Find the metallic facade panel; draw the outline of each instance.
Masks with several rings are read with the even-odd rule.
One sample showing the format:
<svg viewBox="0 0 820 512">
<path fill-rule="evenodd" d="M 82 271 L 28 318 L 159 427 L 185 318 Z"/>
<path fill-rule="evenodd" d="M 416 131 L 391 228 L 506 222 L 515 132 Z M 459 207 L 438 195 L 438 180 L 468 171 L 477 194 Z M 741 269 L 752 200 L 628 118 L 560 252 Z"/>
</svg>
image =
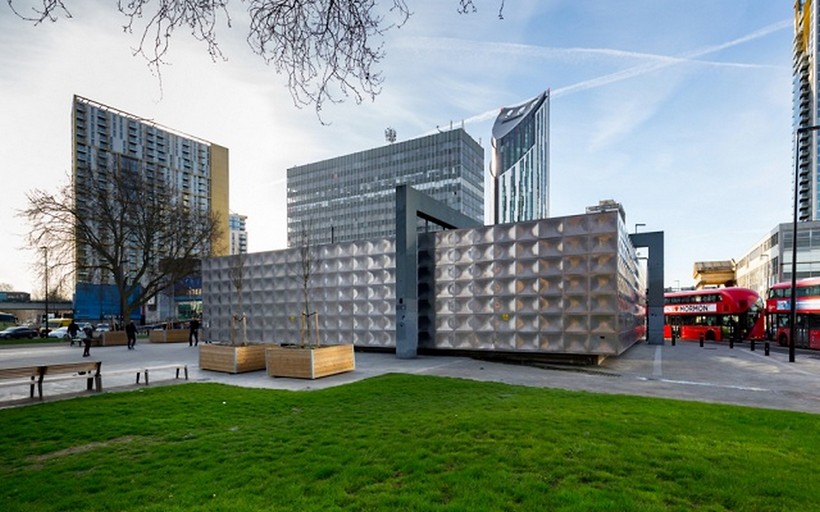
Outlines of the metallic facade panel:
<svg viewBox="0 0 820 512">
<path fill-rule="evenodd" d="M 605 212 L 522 223 L 424 234 L 419 239 L 419 348 L 450 350 L 618 355 L 642 337 L 645 319 L 645 282 L 625 228 L 617 212 Z M 315 250 L 320 265 L 311 280 L 310 299 L 319 315 L 323 343 L 351 342 L 362 347 L 395 347 L 395 241 L 388 239 L 317 246 Z M 302 291 L 294 274 L 299 262 L 298 249 L 244 255 L 243 308 L 248 318 L 248 339 L 281 342 L 298 341 Z M 238 311 L 239 299 L 229 276 L 237 257 L 211 258 L 203 262 L 203 289 L 205 322 L 211 339 L 228 339 L 231 315 Z"/>
</svg>

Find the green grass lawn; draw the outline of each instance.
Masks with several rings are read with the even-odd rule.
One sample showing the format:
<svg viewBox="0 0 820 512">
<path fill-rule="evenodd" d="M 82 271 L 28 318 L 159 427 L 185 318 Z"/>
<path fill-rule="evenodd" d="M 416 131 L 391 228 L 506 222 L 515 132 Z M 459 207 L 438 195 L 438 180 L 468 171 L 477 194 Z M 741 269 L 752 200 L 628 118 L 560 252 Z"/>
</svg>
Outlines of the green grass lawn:
<svg viewBox="0 0 820 512">
<path fill-rule="evenodd" d="M 560 391 L 424 376 L 388 375 L 322 391 L 296 392 L 249 389 L 216 384 L 193 383 L 90 396 L 0 411 L 0 511 L 109 511 L 378 510 L 528 510 L 639 511 L 668 510 L 797 511 L 820 510 L 820 417 L 816 415 L 646 398 Z"/>
</svg>

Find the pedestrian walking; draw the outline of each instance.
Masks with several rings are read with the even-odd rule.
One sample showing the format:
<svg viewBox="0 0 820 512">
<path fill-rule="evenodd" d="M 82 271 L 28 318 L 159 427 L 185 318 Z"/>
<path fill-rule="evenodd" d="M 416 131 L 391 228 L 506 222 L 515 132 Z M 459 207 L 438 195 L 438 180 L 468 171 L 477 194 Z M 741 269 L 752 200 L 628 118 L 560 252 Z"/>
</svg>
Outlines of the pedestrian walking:
<svg viewBox="0 0 820 512">
<path fill-rule="evenodd" d="M 194 346 L 198 345 L 198 337 L 199 323 L 198 319 L 195 317 L 190 320 L 189 326 L 189 346 Z"/>
<path fill-rule="evenodd" d="M 82 355 L 84 357 L 90 357 L 90 349 L 91 343 L 93 339 L 93 334 L 94 330 L 92 326 L 88 326 L 83 329 L 85 336 L 83 340 L 84 346 L 84 351 Z"/>
<path fill-rule="evenodd" d="M 70 323 L 67 328 L 67 332 L 69 336 L 70 340 L 70 346 L 73 346 L 78 334 L 80 330 L 78 325 L 73 319 Z"/>
<path fill-rule="evenodd" d="M 137 329 L 132 319 L 125 327 L 127 338 L 128 349 L 131 350 L 135 349 Z"/>
</svg>

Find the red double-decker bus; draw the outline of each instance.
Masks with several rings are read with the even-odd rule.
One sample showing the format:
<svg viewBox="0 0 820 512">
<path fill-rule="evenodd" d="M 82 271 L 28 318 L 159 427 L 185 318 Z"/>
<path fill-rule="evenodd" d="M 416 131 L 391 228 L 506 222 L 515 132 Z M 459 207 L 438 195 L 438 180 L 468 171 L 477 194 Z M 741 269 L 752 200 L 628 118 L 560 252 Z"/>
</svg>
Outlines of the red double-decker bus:
<svg viewBox="0 0 820 512">
<path fill-rule="evenodd" d="M 765 336 L 764 317 L 764 302 L 756 291 L 745 288 L 731 287 L 666 293 L 664 308 L 664 336 L 670 338 L 674 327 L 677 337 L 682 339 L 699 340 L 702 335 L 704 340 L 717 341 L 728 340 L 734 328 L 738 329 L 738 339 L 749 340 L 760 340 Z"/>
<path fill-rule="evenodd" d="M 820 349 L 820 278 L 807 278 L 796 281 L 796 306 L 795 347 Z M 791 282 L 783 282 L 774 285 L 768 290 L 766 305 L 767 334 L 769 338 L 784 346 L 789 345 L 791 314 Z"/>
</svg>

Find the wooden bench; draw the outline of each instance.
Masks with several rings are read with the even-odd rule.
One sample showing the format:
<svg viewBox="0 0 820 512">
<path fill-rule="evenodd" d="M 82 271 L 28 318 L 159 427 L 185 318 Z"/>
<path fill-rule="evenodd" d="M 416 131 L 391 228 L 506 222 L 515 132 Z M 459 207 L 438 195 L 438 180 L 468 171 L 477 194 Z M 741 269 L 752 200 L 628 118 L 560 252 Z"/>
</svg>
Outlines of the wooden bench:
<svg viewBox="0 0 820 512">
<path fill-rule="evenodd" d="M 87 390 L 102 391 L 101 372 L 101 361 L 85 361 L 73 363 L 59 363 L 47 365 L 40 365 L 6 368 L 0 368 L 0 385 L 7 386 L 25 384 L 30 385 L 30 397 L 34 398 L 34 390 L 36 385 L 39 399 L 43 399 L 43 383 L 53 381 L 77 378 L 85 378 L 87 382 Z"/>
<path fill-rule="evenodd" d="M 87 382 L 87 390 L 91 391 L 95 389 L 98 393 L 102 391 L 101 365 L 101 361 L 83 361 L 72 363 L 60 363 L 48 365 L 41 365 L 39 378 L 37 382 L 39 398 L 43 398 L 42 386 L 45 381 L 53 381 L 77 378 L 85 378 Z"/>
<path fill-rule="evenodd" d="M 40 375 L 40 366 L 26 366 L 24 367 L 0 368 L 0 386 L 10 386 L 26 384 L 30 385 L 30 397 L 34 398 L 34 390 Z"/>
<path fill-rule="evenodd" d="M 183 371 L 185 380 L 188 380 L 188 370 L 187 365 L 181 364 L 170 364 L 172 365 L 155 366 L 142 369 L 136 373 L 136 384 L 140 384 L 141 375 L 144 375 L 144 384 L 149 385 L 149 373 L 164 370 L 175 370 L 175 378 L 180 379 L 180 371 Z"/>
</svg>

